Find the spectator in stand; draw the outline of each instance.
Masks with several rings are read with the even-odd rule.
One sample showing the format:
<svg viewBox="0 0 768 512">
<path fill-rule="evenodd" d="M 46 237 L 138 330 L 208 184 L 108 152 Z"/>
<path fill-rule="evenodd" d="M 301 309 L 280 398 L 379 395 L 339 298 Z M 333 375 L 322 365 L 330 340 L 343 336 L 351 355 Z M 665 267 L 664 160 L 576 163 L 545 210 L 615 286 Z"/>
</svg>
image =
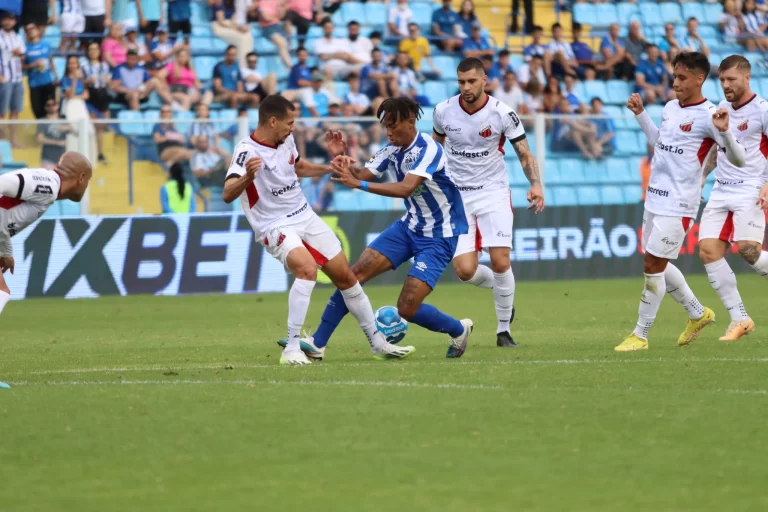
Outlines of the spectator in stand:
<svg viewBox="0 0 768 512">
<path fill-rule="evenodd" d="M 648 58 L 640 61 L 637 66 L 635 73 L 635 91 L 643 96 L 645 104 L 654 104 L 658 102 L 664 103 L 673 98 L 674 94 L 670 87 L 669 77 L 665 66 L 663 62 L 659 57 L 659 49 L 654 45 L 648 45 L 646 51 Z"/>
<path fill-rule="evenodd" d="M 128 50 L 135 50 L 139 58 L 140 65 L 144 65 L 152 61 L 152 57 L 144 43 L 138 39 L 138 27 L 132 22 L 125 24 L 124 28 L 125 32 L 125 44 Z"/>
<path fill-rule="evenodd" d="M 75 55 L 70 55 L 66 61 L 65 72 L 60 82 L 62 105 L 62 111 L 66 113 L 66 105 L 69 100 L 78 99 L 76 100 L 88 101 L 89 97 L 88 91 L 85 85 L 83 73 L 81 69 L 78 57 Z"/>
<path fill-rule="evenodd" d="M 548 49 L 552 55 L 551 69 L 547 70 L 545 64 L 545 72 L 549 75 L 554 75 L 560 77 L 570 74 L 575 75 L 578 64 L 570 44 L 563 39 L 562 34 L 562 26 L 558 23 L 552 24 L 552 41 L 548 44 Z"/>
<path fill-rule="evenodd" d="M 388 46 L 384 45 L 381 32 L 377 31 L 372 31 L 369 35 L 369 39 L 370 39 L 374 48 L 378 48 L 381 52 L 383 62 L 389 65 L 392 65 L 395 56 Z"/>
<path fill-rule="evenodd" d="M 749 35 L 753 38 L 750 45 L 759 50 L 765 52 L 768 48 L 768 39 L 765 35 L 766 28 L 768 28 L 765 14 L 757 10 L 755 0 L 744 0 L 742 10 L 742 19 L 745 33 Z M 689 21 L 689 37 L 691 31 L 690 22 L 696 18 L 691 18 Z M 704 44 L 700 37 L 697 41 L 702 45 Z M 706 54 L 708 57 L 708 50 Z"/>
<path fill-rule="evenodd" d="M 369 97 L 360 91 L 360 79 L 359 75 L 353 73 L 348 76 L 347 81 L 349 85 L 349 91 L 343 96 L 344 103 L 352 106 L 352 112 L 354 116 L 373 115 L 375 111 L 371 107 L 371 101 Z"/>
<path fill-rule="evenodd" d="M 88 105 L 91 118 L 97 118 L 110 119 L 110 114 L 109 110 L 110 98 L 108 87 L 111 79 L 111 72 L 108 64 L 101 59 L 101 45 L 95 41 L 91 41 L 87 48 L 87 56 L 81 67 L 83 71 L 84 81 L 89 93 Z M 103 124 L 96 124 L 96 128 L 98 157 L 100 162 L 105 163 L 106 159 L 103 152 L 103 135 L 108 126 Z"/>
<path fill-rule="evenodd" d="M 406 38 L 408 34 L 408 26 L 413 20 L 413 13 L 408 4 L 408 0 L 397 0 L 397 4 L 391 7 L 390 8 L 388 18 L 388 26 L 391 37 Z"/>
<path fill-rule="evenodd" d="M 630 78 L 624 66 L 626 53 L 622 39 L 619 37 L 620 29 L 619 24 L 615 23 L 610 25 L 608 35 L 603 37 L 600 47 L 600 52 L 603 57 L 604 61 L 606 79 L 617 78 Z"/>
<path fill-rule="evenodd" d="M 81 2 L 61 2 L 60 28 L 61 36 L 59 48 L 60 52 L 76 51 L 78 38 L 85 30 L 85 17 L 82 11 Z M 27 1 L 25 4 L 34 2 Z M 56 12 L 53 8 L 54 17 Z"/>
<path fill-rule="evenodd" d="M 239 107 L 237 114 L 237 122 L 231 125 L 226 129 L 219 133 L 219 137 L 224 138 L 229 140 L 233 140 L 238 138 L 239 130 L 239 125 L 240 119 L 244 118 L 248 121 L 248 109 L 244 107 Z"/>
<path fill-rule="evenodd" d="M 462 47 L 463 54 L 465 58 L 473 57 L 479 59 L 485 55 L 489 55 L 493 56 L 495 52 L 488 39 L 482 35 L 482 25 L 478 22 L 474 22 L 471 27 L 470 36 L 464 40 Z"/>
<path fill-rule="evenodd" d="M 600 156 L 611 154 L 615 151 L 615 136 L 616 130 L 614 120 L 609 117 L 604 117 L 604 113 L 603 109 L 604 105 L 602 99 L 596 97 L 591 99 L 591 113 L 599 117 L 592 119 L 592 123 L 595 125 L 596 133 L 596 148 L 599 148 Z"/>
<path fill-rule="evenodd" d="M 645 46 L 649 44 L 642 34 L 640 22 L 636 21 L 632 21 L 629 26 L 629 34 L 623 41 L 626 52 L 624 63 L 624 71 L 623 75 L 630 80 L 634 77 L 635 69 L 643 54 Z"/>
<path fill-rule="evenodd" d="M 505 74 L 508 72 L 513 72 L 513 69 L 510 63 L 510 52 L 504 49 L 499 52 L 497 62 L 494 63 L 492 58 L 484 57 L 484 66 L 488 60 L 488 62 L 486 71 L 489 87 L 486 87 L 486 92 L 497 91 L 501 86 L 504 80 Z"/>
<path fill-rule="evenodd" d="M 184 178 L 184 170 L 181 164 L 175 163 L 170 166 L 169 175 L 169 179 L 160 190 L 160 198 L 162 213 L 167 214 L 187 214 L 196 212 L 196 203 L 192 186 Z"/>
<path fill-rule="evenodd" d="M 324 75 L 316 69 L 311 76 L 311 86 L 300 94 L 300 99 L 302 106 L 302 117 L 324 117 L 328 115 L 329 105 L 338 102 L 334 96 L 327 88 L 323 87 Z"/>
<path fill-rule="evenodd" d="M 224 159 L 230 157 L 222 149 L 211 146 L 208 138 L 201 138 L 194 144 L 195 152 L 190 162 L 190 167 L 194 176 L 196 177 L 201 188 L 218 188 L 223 187 L 226 175 L 227 168 Z"/>
<path fill-rule="evenodd" d="M 415 23 L 411 23 L 408 28 L 409 37 L 400 41 L 399 51 L 407 54 L 411 60 L 413 69 L 417 73 L 417 77 L 422 78 L 425 76 L 431 79 L 435 79 L 439 78 L 440 74 L 431 57 L 431 51 L 429 41 L 425 38 L 421 36 L 419 25 Z M 426 60 L 430 66 L 431 70 L 431 74 L 427 75 L 421 72 L 422 64 L 422 60 Z"/>
<path fill-rule="evenodd" d="M 561 101 L 564 97 L 561 91 L 561 84 L 557 77 L 551 76 L 547 80 L 543 95 L 543 110 L 547 113 L 555 113 Z"/>
<path fill-rule="evenodd" d="M 211 31 L 217 37 L 229 43 L 229 48 L 235 48 L 236 52 L 236 58 L 240 60 L 240 65 L 244 66 L 246 62 L 246 55 L 253 50 L 253 39 L 250 31 L 250 27 L 246 24 L 239 24 L 235 22 L 235 0 L 209 0 L 209 7 L 211 14 Z"/>
<path fill-rule="evenodd" d="M 361 71 L 361 77 L 362 91 L 372 100 L 378 97 L 386 98 L 391 96 L 396 87 L 395 80 L 395 74 L 392 68 L 384 61 L 382 51 L 378 48 L 374 48 L 371 54 L 372 58 L 371 63 L 363 67 Z"/>
<path fill-rule="evenodd" d="M 590 46 L 580 40 L 582 31 L 581 23 L 574 22 L 572 28 L 573 40 L 571 44 L 571 48 L 578 66 L 576 72 L 579 78 L 587 80 L 594 80 L 596 77 L 596 71 L 600 66 L 595 60 L 594 54 Z"/>
<path fill-rule="evenodd" d="M 709 58 L 711 52 L 701 37 L 698 33 L 698 20 L 694 17 L 690 17 L 687 21 L 687 35 L 680 40 L 681 45 L 680 49 L 685 52 L 689 52 L 694 51 L 702 53 Z M 754 5 L 754 0 L 745 0 L 745 7 L 749 1 Z"/>
<path fill-rule="evenodd" d="M 11 120 L 18 119 L 19 115 L 23 110 L 24 104 L 23 61 L 27 49 L 22 37 L 13 30 L 16 24 L 16 16 L 11 12 L 7 11 L 1 14 L 0 26 L 0 121 L 8 113 Z M 16 125 L 10 125 L 10 140 L 13 147 L 21 147 L 16 138 Z M 3 130 L 0 134 L 0 138 L 6 138 Z"/>
<path fill-rule="evenodd" d="M 36 127 L 36 139 L 41 148 L 40 166 L 46 169 L 55 170 L 61 157 L 66 152 L 66 135 L 73 131 L 72 125 L 49 122 L 40 122 Z M 59 110 L 59 106 L 54 98 L 49 98 L 44 105 L 46 112 L 43 120 L 56 121 L 60 120 Z"/>
<path fill-rule="evenodd" d="M 258 63 L 258 56 L 254 51 L 247 55 L 247 66 L 240 69 L 243 79 L 245 92 L 248 96 L 251 104 L 254 108 L 258 106 L 265 97 L 276 92 L 277 86 L 277 76 L 273 73 L 269 73 L 266 77 L 262 77 L 260 73 L 257 69 Z"/>
<path fill-rule="evenodd" d="M 261 36 L 269 40 L 275 46 L 282 61 L 286 69 L 290 69 L 292 62 L 289 51 L 289 47 L 282 21 L 285 16 L 285 0 L 258 0 L 258 20 L 261 31 Z M 245 54 L 252 52 L 252 42 L 251 46 Z"/>
<path fill-rule="evenodd" d="M 676 36 L 676 29 L 675 25 L 671 23 L 666 23 L 664 29 L 665 33 L 663 38 L 660 41 L 657 46 L 660 52 L 660 55 L 663 61 L 668 62 L 672 60 L 669 56 L 669 52 L 671 48 L 676 48 L 679 52 L 681 45 Z"/>
<path fill-rule="evenodd" d="M 333 202 L 334 190 L 333 182 L 330 179 L 330 175 L 314 176 L 303 188 L 304 195 L 314 211 L 321 212 L 328 210 Z"/>
<path fill-rule="evenodd" d="M 317 40 L 314 47 L 314 53 L 321 62 L 321 68 L 329 80 L 345 77 L 354 69 L 353 59 L 350 52 L 351 50 L 348 40 L 333 37 L 334 31 L 334 25 L 330 18 L 325 18 L 322 23 L 323 37 Z"/>
<path fill-rule="evenodd" d="M 288 99 L 293 101 L 299 93 L 300 90 L 311 86 L 311 70 L 307 64 L 309 53 L 306 48 L 300 47 L 297 51 L 297 63 L 293 65 L 288 76 L 287 89 L 282 91 L 281 94 Z"/>
<path fill-rule="evenodd" d="M 503 83 L 495 92 L 493 96 L 516 111 L 523 105 L 525 100 L 523 91 L 518 84 L 515 75 L 512 71 L 505 72 Z"/>
<path fill-rule="evenodd" d="M 33 24 L 37 26 L 42 38 L 47 25 L 55 25 L 56 21 L 57 4 L 56 0 L 44 0 L 32 1 L 28 0 L 21 3 L 20 22 L 23 27 Z"/>
<path fill-rule="evenodd" d="M 111 68 L 115 68 L 125 62 L 128 49 L 126 41 L 124 37 L 123 25 L 119 23 L 113 23 L 110 27 L 108 36 L 102 41 L 102 55 L 104 60 Z"/>
<path fill-rule="evenodd" d="M 169 106 L 165 105 L 160 108 L 160 122 L 156 123 L 153 129 L 152 136 L 157 148 L 157 153 L 160 159 L 168 166 L 180 161 L 189 161 L 194 155 L 194 151 L 185 147 L 186 145 L 186 139 L 184 135 L 176 129 L 173 119 L 173 114 L 172 110 Z"/>
<path fill-rule="evenodd" d="M 742 15 L 738 10 L 734 0 L 725 0 L 723 3 L 723 12 L 720 16 L 718 22 L 720 30 L 726 43 L 739 43 L 745 46 L 748 51 L 751 45 L 754 51 L 754 47 L 751 38 L 743 37 L 742 33 Z"/>
<path fill-rule="evenodd" d="M 249 102 L 250 98 L 246 95 L 241 72 L 236 60 L 237 56 L 237 50 L 232 44 L 225 50 L 225 59 L 214 66 L 213 75 L 213 93 L 216 101 L 226 103 L 232 108 L 237 108 L 238 104 Z"/>
<path fill-rule="evenodd" d="M 185 46 L 181 46 L 177 52 L 173 61 L 168 63 L 159 74 L 159 79 L 164 81 L 168 86 L 174 101 L 179 105 L 182 110 L 189 111 L 191 106 L 201 102 L 207 105 L 212 101 L 214 95 L 209 91 L 203 92 L 202 84 L 198 78 L 192 64 L 189 51 Z"/>
<path fill-rule="evenodd" d="M 163 66 L 165 66 L 171 62 L 175 53 L 184 47 L 180 41 L 175 43 L 170 39 L 167 26 L 163 25 L 159 25 L 155 30 L 156 37 L 155 38 L 150 45 L 150 53 L 155 62 L 157 62 Z"/>
<path fill-rule="evenodd" d="M 188 46 L 190 43 L 190 38 L 192 30 L 191 23 L 191 0 L 166 0 L 167 4 L 167 17 L 168 29 L 174 40 L 179 32 L 183 33 L 184 43 Z"/>
<path fill-rule="evenodd" d="M 288 33 L 292 35 L 294 27 L 298 35 L 299 48 L 303 48 L 305 43 L 305 38 L 314 20 L 313 9 L 319 4 L 314 0 L 287 0 L 285 19 L 286 25 L 288 29 Z M 323 7 L 321 1 L 319 7 Z"/>
<path fill-rule="evenodd" d="M 474 11 L 474 4 L 473 0 L 464 0 L 461 4 L 459 12 L 459 21 L 461 30 L 459 35 L 463 40 L 470 36 L 472 25 L 478 21 Z"/>
<path fill-rule="evenodd" d="M 144 67 L 138 65 L 138 56 L 134 50 L 129 50 L 125 62 L 113 70 L 111 89 L 115 92 L 117 101 L 121 102 L 128 106 L 131 110 L 138 111 L 141 104 L 147 101 L 153 90 L 166 102 L 173 105 L 174 109 L 182 109 L 173 99 L 167 86 L 155 78 L 151 78 Z"/>
<path fill-rule="evenodd" d="M 484 55 L 480 59 L 487 77 L 487 81 L 484 89 L 487 94 L 493 94 L 496 89 L 500 87 L 500 81 L 496 75 L 492 76 L 492 69 L 494 64 L 492 56 L 488 55 Z"/>
<path fill-rule="evenodd" d="M 102 42 L 105 29 L 112 25 L 111 13 L 112 7 L 112 0 L 79 0 L 82 7 L 82 12 L 85 18 L 85 23 L 83 32 L 81 36 L 81 49 L 85 49 L 90 41 L 94 41 Z"/>
<path fill-rule="evenodd" d="M 574 112 L 583 114 L 589 111 L 583 101 L 575 91 L 575 86 L 577 82 L 577 79 L 575 75 L 565 75 L 563 80 L 564 90 L 562 94 L 570 103 Z"/>
<path fill-rule="evenodd" d="M 436 9 L 433 13 L 431 23 L 431 32 L 432 36 L 442 38 L 435 41 L 436 46 L 440 49 L 447 52 L 453 52 L 459 50 L 462 44 L 462 39 L 455 36 L 461 31 L 459 15 L 452 8 L 452 0 L 442 0 L 442 9 Z"/>
<path fill-rule="evenodd" d="M 151 45 L 162 16 L 161 9 L 161 0 L 135 0 L 138 16 L 139 26 L 147 44 Z"/>
<path fill-rule="evenodd" d="M 345 42 L 349 52 L 350 58 L 348 62 L 355 72 L 359 72 L 360 69 L 371 62 L 371 52 L 375 46 L 368 37 L 360 35 L 360 24 L 356 21 L 350 21 L 347 26 L 348 32 L 348 36 Z"/>
<path fill-rule="evenodd" d="M 410 67 L 410 59 L 407 54 L 400 52 L 396 58 L 396 64 L 394 68 L 395 80 L 395 89 L 392 96 L 406 96 L 414 100 L 421 105 L 429 105 L 441 100 L 437 98 L 435 102 L 429 98 L 419 95 L 417 91 L 419 84 L 415 73 Z"/>
<path fill-rule="evenodd" d="M 541 26 L 535 25 L 531 34 L 532 38 L 532 43 L 523 49 L 523 56 L 525 61 L 529 61 L 535 54 L 541 57 L 543 62 L 551 55 L 546 46 L 540 42 L 543 34 L 543 29 Z"/>
<path fill-rule="evenodd" d="M 538 55 L 533 55 L 527 63 L 521 66 L 516 72 L 517 79 L 523 89 L 527 89 L 527 85 L 531 80 L 536 79 L 540 88 L 543 90 L 543 85 L 547 82 L 543 67 L 542 57 Z"/>
<path fill-rule="evenodd" d="M 23 68 L 27 71 L 30 101 L 35 118 L 39 119 L 46 116 L 46 105 L 48 98 L 56 98 L 55 69 L 52 51 L 49 43 L 40 39 L 41 33 L 37 24 L 29 23 L 25 28 L 27 39 L 26 51 Z"/>
<path fill-rule="evenodd" d="M 573 110 L 567 98 L 561 98 L 559 104 L 553 113 L 562 115 L 555 120 L 552 129 L 552 150 L 558 152 L 568 152 L 576 150 L 580 151 L 584 158 L 588 160 L 593 160 L 600 155 L 596 140 L 596 127 L 590 122 L 573 115 Z"/>
<path fill-rule="evenodd" d="M 531 115 L 543 111 L 543 84 L 535 77 L 530 79 L 524 88 L 524 102 L 519 112 L 524 115 L 526 114 Z"/>
</svg>

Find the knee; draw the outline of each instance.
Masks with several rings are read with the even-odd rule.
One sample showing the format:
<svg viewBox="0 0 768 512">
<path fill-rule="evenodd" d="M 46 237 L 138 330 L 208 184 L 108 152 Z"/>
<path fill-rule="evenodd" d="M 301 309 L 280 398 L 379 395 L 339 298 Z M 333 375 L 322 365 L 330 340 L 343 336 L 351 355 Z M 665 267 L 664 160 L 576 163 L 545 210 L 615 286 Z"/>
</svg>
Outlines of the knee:
<svg viewBox="0 0 768 512">
<path fill-rule="evenodd" d="M 644 260 L 644 272 L 647 274 L 656 274 L 664 272 L 667 264 L 667 260 L 650 255 L 646 253 Z"/>
<path fill-rule="evenodd" d="M 462 263 L 458 264 L 454 264 L 454 268 L 459 279 L 463 281 L 467 281 L 471 280 L 474 276 L 477 270 L 477 265 L 473 265 L 468 263 Z"/>
<path fill-rule="evenodd" d="M 706 265 L 714 262 L 720 259 L 723 255 L 718 255 L 712 248 L 705 245 L 700 245 L 699 250 L 699 254 L 701 262 Z"/>
<path fill-rule="evenodd" d="M 312 264 L 303 264 L 294 269 L 294 274 L 297 279 L 300 279 L 312 281 L 317 281 L 317 269 L 316 265 Z"/>
<path fill-rule="evenodd" d="M 399 299 L 397 304 L 398 314 L 403 318 L 409 321 L 412 320 L 418 310 L 419 305 L 414 304 L 405 302 L 401 299 Z"/>
<path fill-rule="evenodd" d="M 347 272 L 338 278 L 334 284 L 341 290 L 346 290 L 356 285 L 359 281 L 353 271 L 349 270 Z"/>
<path fill-rule="evenodd" d="M 493 272 L 498 273 L 505 273 L 511 268 L 511 264 L 509 254 L 507 251 L 503 251 L 501 254 L 497 253 L 491 253 L 491 268 Z"/>
</svg>

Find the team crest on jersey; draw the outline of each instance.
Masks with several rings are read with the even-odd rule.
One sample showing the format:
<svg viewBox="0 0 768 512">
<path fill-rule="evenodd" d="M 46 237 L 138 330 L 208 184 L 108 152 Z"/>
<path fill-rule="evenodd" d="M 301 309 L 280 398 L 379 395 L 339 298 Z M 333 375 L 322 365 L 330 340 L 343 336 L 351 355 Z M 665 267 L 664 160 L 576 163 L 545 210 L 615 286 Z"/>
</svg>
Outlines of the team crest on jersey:
<svg viewBox="0 0 768 512">
<path fill-rule="evenodd" d="M 743 131 L 747 130 L 748 126 L 748 121 L 744 121 L 744 122 L 737 126 L 737 128 L 739 131 Z"/>
<path fill-rule="evenodd" d="M 693 124 L 693 121 L 689 121 L 680 125 L 680 129 L 684 132 L 691 132 Z"/>
<path fill-rule="evenodd" d="M 420 156 L 422 151 L 422 147 L 415 147 L 408 153 L 404 156 L 401 167 L 402 172 L 406 173 L 411 170 L 412 166 L 417 162 Z"/>
<path fill-rule="evenodd" d="M 489 138 L 492 134 L 492 130 L 490 125 L 489 125 L 480 130 L 479 135 L 484 138 Z"/>
<path fill-rule="evenodd" d="M 288 163 L 290 164 L 288 165 L 294 165 L 295 163 L 295 158 L 293 154 L 291 153 Z"/>
</svg>

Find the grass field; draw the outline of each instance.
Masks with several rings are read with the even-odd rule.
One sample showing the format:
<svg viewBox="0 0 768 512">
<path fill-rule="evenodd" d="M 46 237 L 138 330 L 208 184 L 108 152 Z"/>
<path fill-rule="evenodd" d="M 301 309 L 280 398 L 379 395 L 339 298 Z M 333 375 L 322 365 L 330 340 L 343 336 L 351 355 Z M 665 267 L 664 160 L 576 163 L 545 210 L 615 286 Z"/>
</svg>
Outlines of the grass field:
<svg viewBox="0 0 768 512">
<path fill-rule="evenodd" d="M 759 330 L 743 341 L 729 345 L 717 341 L 729 320 L 704 276 L 689 279 L 702 301 L 714 308 L 719 320 L 690 347 L 678 348 L 675 341 L 685 322 L 684 310 L 668 298 L 664 301 L 646 353 L 616 354 L 612 349 L 634 326 L 642 280 L 519 283 L 514 331 L 520 350 L 495 348 L 495 318 L 490 291 L 455 285 L 440 286 L 430 301 L 450 313 L 473 318 L 477 327 L 461 360 L 444 360 L 447 338 L 412 327 L 406 340 L 419 349 L 410 361 L 374 362 L 354 322 L 347 318 L 327 351 L 327 362 L 301 368 L 279 368 L 276 339 L 284 335 L 285 295 L 108 298 L 95 300 L 34 300 L 10 303 L 0 321 L 0 379 L 15 384 L 12 390 L 0 390 L 0 509 L 4 511 L 220 511 L 224 510 L 433 511 L 500 511 L 767 510 L 768 330 L 766 282 L 742 273 L 739 287 Z M 374 307 L 395 303 L 397 289 L 369 287 Z M 315 326 L 330 291 L 317 288 L 309 320 Z"/>
</svg>

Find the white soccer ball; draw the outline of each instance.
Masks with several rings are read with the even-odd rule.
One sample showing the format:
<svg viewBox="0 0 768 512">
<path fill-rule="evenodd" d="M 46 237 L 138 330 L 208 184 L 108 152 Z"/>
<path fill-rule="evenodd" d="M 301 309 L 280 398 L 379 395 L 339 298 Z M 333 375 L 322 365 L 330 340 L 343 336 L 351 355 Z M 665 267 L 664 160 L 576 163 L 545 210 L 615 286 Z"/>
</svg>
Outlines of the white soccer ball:
<svg viewBox="0 0 768 512">
<path fill-rule="evenodd" d="M 390 344 L 397 344 L 405 338 L 408 328 L 408 322 L 401 318 L 396 307 L 390 306 L 385 306 L 378 309 L 375 313 L 376 328 L 382 333 Z"/>
</svg>

